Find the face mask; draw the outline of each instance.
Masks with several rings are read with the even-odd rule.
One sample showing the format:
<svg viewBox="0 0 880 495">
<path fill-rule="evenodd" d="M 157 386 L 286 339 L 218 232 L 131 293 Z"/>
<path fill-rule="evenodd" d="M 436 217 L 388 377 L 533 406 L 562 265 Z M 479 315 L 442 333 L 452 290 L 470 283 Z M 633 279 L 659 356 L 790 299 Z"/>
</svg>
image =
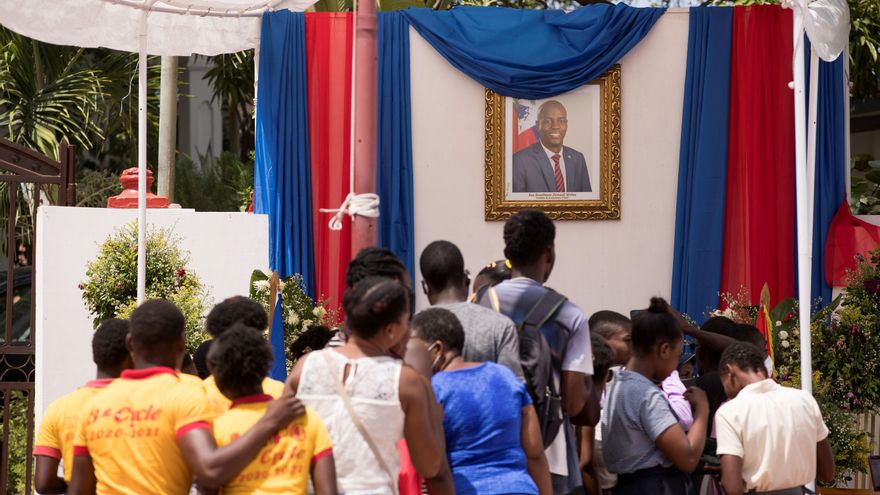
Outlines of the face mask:
<svg viewBox="0 0 880 495">
<path fill-rule="evenodd" d="M 441 359 L 442 355 L 438 355 L 432 362 L 431 367 L 432 371 L 436 371 L 436 367 L 439 360 Z M 438 344 L 436 341 L 435 343 L 434 343 L 427 347 L 427 351 L 430 353 Z"/>
<path fill-rule="evenodd" d="M 769 355 L 764 361 L 764 365 L 767 372 L 768 377 L 772 376 L 773 372 L 773 366 L 774 364 L 772 359 Z"/>
</svg>

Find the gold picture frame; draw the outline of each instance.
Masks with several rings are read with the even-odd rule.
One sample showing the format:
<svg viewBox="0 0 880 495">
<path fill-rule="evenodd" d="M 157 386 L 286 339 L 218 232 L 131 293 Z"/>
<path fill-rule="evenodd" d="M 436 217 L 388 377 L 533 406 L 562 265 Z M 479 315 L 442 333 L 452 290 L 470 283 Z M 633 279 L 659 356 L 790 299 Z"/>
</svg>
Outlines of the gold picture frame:
<svg viewBox="0 0 880 495">
<path fill-rule="evenodd" d="M 537 123 L 522 134 L 517 126 L 528 125 L 527 117 L 522 117 L 522 112 L 532 113 L 534 121 L 540 102 L 548 101 L 516 100 L 504 97 L 487 89 L 485 95 L 485 221 L 504 220 L 523 208 L 535 208 L 543 211 L 555 220 L 620 220 L 621 186 L 620 161 L 621 111 L 620 66 L 616 65 L 600 77 L 581 88 L 552 99 L 562 101 L 569 117 L 565 120 L 567 132 L 563 136 L 567 144 L 574 131 L 575 138 L 588 150 L 586 155 L 569 147 L 565 149 L 576 153 L 573 162 L 584 160 L 585 173 L 587 177 L 584 191 L 575 192 L 537 191 L 523 190 L 525 182 L 519 182 L 520 192 L 514 192 L 513 165 L 515 161 L 513 147 L 521 142 L 530 130 L 538 137 Z M 580 115 L 581 128 L 589 128 L 588 136 L 578 136 L 578 128 L 569 123 L 577 112 L 568 111 L 567 107 L 585 110 L 586 117 Z M 535 137 L 531 146 L 540 155 L 541 138 Z"/>
</svg>

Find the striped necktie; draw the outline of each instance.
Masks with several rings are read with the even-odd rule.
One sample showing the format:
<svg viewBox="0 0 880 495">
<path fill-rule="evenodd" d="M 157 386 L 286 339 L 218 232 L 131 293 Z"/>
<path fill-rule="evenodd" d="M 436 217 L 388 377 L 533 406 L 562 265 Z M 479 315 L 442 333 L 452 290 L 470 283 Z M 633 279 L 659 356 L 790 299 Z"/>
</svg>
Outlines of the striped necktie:
<svg viewBox="0 0 880 495">
<path fill-rule="evenodd" d="M 565 182 L 562 173 L 560 165 L 560 154 L 555 154 L 551 156 L 554 163 L 554 171 L 556 187 L 557 192 L 565 192 Z"/>
</svg>

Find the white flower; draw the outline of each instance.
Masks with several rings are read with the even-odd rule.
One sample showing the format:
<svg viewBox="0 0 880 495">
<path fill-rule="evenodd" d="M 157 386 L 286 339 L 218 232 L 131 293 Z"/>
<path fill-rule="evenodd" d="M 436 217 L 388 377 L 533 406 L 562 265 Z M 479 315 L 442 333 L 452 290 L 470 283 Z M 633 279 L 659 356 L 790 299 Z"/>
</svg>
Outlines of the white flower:
<svg viewBox="0 0 880 495">
<path fill-rule="evenodd" d="M 281 280 L 279 280 L 278 285 L 278 289 L 279 291 L 283 291 L 284 289 L 286 284 Z"/>
<path fill-rule="evenodd" d="M 298 324 L 300 320 L 299 315 L 294 312 L 291 312 L 288 317 L 287 320 L 288 324 L 294 326 Z"/>
<path fill-rule="evenodd" d="M 781 346 L 784 348 L 788 348 L 790 345 L 789 341 L 787 340 L 782 340 L 781 342 Z"/>
<path fill-rule="evenodd" d="M 775 325 L 778 327 L 782 326 L 782 321 L 776 321 Z"/>
<path fill-rule="evenodd" d="M 782 331 L 779 332 L 779 338 L 783 340 L 784 340 L 788 339 L 789 335 L 787 331 L 782 330 Z"/>
<path fill-rule="evenodd" d="M 325 316 L 326 312 L 326 309 L 322 306 L 316 306 L 313 310 L 313 314 L 316 318 L 321 319 Z"/>
<path fill-rule="evenodd" d="M 268 290 L 269 288 L 269 281 L 267 280 L 257 280 L 253 282 L 253 288 L 256 290 Z"/>
</svg>

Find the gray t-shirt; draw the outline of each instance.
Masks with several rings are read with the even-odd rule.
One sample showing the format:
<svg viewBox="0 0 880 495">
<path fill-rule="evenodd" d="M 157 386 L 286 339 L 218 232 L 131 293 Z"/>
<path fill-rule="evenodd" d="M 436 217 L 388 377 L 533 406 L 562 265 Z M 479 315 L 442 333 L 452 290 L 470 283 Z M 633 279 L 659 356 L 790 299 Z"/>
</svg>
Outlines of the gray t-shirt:
<svg viewBox="0 0 880 495">
<path fill-rule="evenodd" d="M 511 319 L 488 308 L 468 302 L 450 304 L 439 304 L 434 307 L 446 309 L 454 313 L 462 325 L 465 335 L 465 342 L 463 352 L 463 357 L 466 361 L 477 362 L 494 362 L 505 366 L 513 371 L 517 377 L 522 379 L 523 375 L 519 353 L 519 344 L 516 327 Z"/>
<path fill-rule="evenodd" d="M 623 370 L 617 374 L 605 400 L 605 409 L 601 424 L 604 458 L 609 472 L 620 474 L 633 472 L 643 469 L 659 466 L 669 467 L 673 463 L 664 456 L 655 443 L 656 439 L 670 427 L 678 423 L 661 388 L 640 373 Z"/>
</svg>

